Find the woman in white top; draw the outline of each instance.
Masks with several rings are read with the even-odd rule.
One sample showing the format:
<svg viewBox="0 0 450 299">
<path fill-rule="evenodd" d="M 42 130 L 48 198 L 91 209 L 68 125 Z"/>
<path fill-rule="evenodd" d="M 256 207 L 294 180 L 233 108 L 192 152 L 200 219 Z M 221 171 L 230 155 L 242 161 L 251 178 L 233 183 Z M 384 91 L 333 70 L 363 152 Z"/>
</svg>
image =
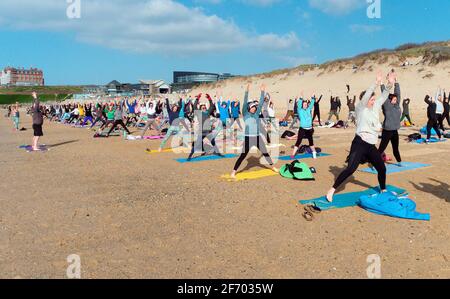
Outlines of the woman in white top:
<svg viewBox="0 0 450 299">
<path fill-rule="evenodd" d="M 382 128 L 379 117 L 383 104 L 389 96 L 391 90 L 395 83 L 396 77 L 395 73 L 391 72 L 387 76 L 388 82 L 386 88 L 380 97 L 376 100 L 375 93 L 375 89 L 382 84 L 382 74 L 379 73 L 375 84 L 366 91 L 362 93 L 360 97 L 361 101 L 356 105 L 356 120 L 357 126 L 356 135 L 352 143 L 347 167 L 337 178 L 333 186 L 328 192 L 326 197 L 329 202 L 332 202 L 334 194 L 339 187 L 358 169 L 359 165 L 368 162 L 374 166 L 378 173 L 378 179 L 382 193 L 386 190 L 386 168 L 383 160 L 376 146 L 378 141 L 379 132 L 381 132 Z"/>
</svg>

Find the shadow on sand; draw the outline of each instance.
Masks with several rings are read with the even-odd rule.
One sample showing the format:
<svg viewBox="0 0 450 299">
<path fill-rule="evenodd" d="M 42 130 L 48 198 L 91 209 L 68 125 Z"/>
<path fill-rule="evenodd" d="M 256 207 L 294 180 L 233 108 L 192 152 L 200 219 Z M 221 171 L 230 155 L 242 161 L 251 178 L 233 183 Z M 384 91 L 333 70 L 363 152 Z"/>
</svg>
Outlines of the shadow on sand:
<svg viewBox="0 0 450 299">
<path fill-rule="evenodd" d="M 46 145 L 50 148 L 53 148 L 69 144 L 75 143 L 79 141 L 80 140 L 72 140 L 70 141 L 63 142 L 56 144 L 50 145 Z"/>
<path fill-rule="evenodd" d="M 348 183 L 352 183 L 367 189 L 374 187 L 358 180 L 352 175 L 352 176 L 347 179 L 336 191 L 336 192 L 340 192 L 345 191 L 345 188 Z M 340 174 L 346 167 L 346 166 L 341 167 L 335 166 L 331 166 L 330 165 L 329 170 L 334 176 L 334 182 Z"/>
<path fill-rule="evenodd" d="M 265 165 L 261 164 L 260 160 L 261 158 L 251 156 L 247 158 L 247 164 L 245 168 L 238 172 L 241 173 L 250 170 L 254 168 L 260 168 L 271 169 L 271 168 Z M 262 159 L 265 159 L 264 156 Z"/>
<path fill-rule="evenodd" d="M 419 191 L 430 194 L 434 195 L 434 196 L 444 200 L 445 202 L 450 203 L 450 185 L 448 184 L 435 179 L 430 178 L 429 180 L 433 181 L 434 182 L 438 184 L 426 183 L 421 183 L 417 184 L 411 181 L 410 182 L 413 187 Z"/>
</svg>

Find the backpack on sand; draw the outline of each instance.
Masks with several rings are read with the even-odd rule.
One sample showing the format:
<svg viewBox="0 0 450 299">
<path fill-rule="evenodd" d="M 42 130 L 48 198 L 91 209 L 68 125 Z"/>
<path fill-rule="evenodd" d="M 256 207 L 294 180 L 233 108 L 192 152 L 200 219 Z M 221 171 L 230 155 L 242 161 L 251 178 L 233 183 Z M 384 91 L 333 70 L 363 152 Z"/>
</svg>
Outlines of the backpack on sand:
<svg viewBox="0 0 450 299">
<path fill-rule="evenodd" d="M 310 168 L 306 163 L 300 162 L 297 159 L 290 164 L 287 164 L 283 166 L 280 170 L 280 174 L 282 177 L 296 180 L 309 181 L 313 181 L 315 180 L 312 172 L 316 173 L 314 168 Z"/>
<path fill-rule="evenodd" d="M 410 134 L 408 137 L 409 142 L 410 142 L 421 139 L 422 138 L 421 134 L 417 133 L 412 133 L 414 134 Z"/>
</svg>

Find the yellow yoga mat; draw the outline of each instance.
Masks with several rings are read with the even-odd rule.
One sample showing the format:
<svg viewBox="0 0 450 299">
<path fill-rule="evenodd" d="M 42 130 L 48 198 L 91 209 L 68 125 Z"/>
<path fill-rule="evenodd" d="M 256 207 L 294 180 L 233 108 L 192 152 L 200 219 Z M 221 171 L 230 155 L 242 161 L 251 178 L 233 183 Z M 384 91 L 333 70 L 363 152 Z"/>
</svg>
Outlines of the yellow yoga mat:
<svg viewBox="0 0 450 299">
<path fill-rule="evenodd" d="M 229 181 L 236 181 L 251 180 L 274 176 L 278 175 L 279 174 L 270 169 L 263 169 L 265 170 L 261 170 L 249 172 L 245 172 L 236 174 L 236 178 L 232 179 L 229 174 L 221 176 L 222 179 L 225 179 Z"/>
<path fill-rule="evenodd" d="M 150 154 L 165 153 L 170 153 L 174 152 L 174 149 L 172 148 L 167 148 L 169 149 L 164 149 L 160 152 L 157 150 L 146 150 L 146 153 Z M 178 148 L 176 149 L 181 151 L 184 149 L 182 148 Z"/>
</svg>

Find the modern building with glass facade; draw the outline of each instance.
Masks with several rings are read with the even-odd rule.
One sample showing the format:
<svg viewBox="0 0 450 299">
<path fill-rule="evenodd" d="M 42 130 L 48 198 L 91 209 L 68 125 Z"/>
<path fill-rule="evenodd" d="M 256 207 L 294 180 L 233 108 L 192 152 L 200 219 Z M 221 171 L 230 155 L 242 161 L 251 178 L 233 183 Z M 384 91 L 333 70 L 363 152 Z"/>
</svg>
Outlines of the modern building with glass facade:
<svg viewBox="0 0 450 299">
<path fill-rule="evenodd" d="M 191 89 L 195 86 L 201 84 L 208 83 L 212 83 L 234 77 L 233 75 L 227 73 L 221 74 L 214 73 L 196 72 L 178 71 L 173 72 L 173 78 L 172 91 L 179 91 Z"/>
</svg>

